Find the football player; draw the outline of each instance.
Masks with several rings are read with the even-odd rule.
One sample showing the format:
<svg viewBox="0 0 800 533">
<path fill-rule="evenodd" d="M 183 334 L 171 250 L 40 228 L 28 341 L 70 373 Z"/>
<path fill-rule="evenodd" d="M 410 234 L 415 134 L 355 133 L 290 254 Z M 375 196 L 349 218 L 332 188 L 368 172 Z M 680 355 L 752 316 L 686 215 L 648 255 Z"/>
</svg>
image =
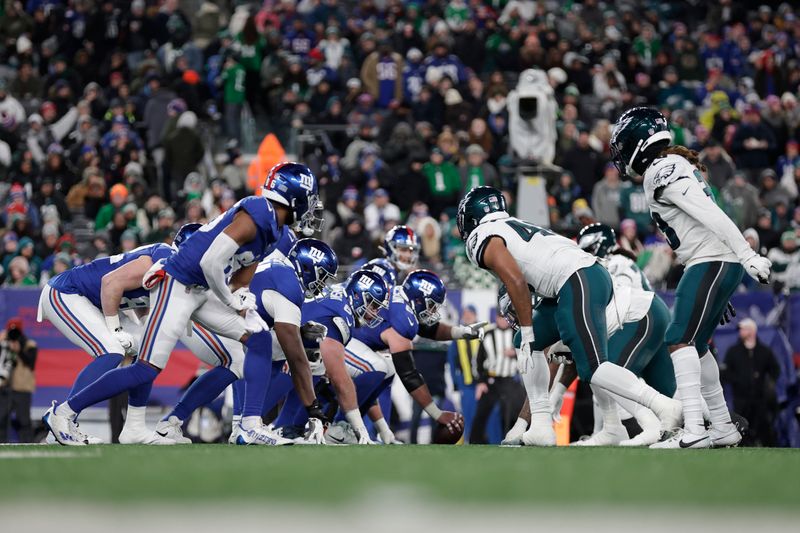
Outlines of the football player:
<svg viewBox="0 0 800 533">
<path fill-rule="evenodd" d="M 117 367 L 123 355 L 135 355 L 138 350 L 138 325 L 123 313 L 129 311 L 140 317 L 145 315 L 149 306 L 149 292 L 142 287 L 142 276 L 153 264 L 167 257 L 201 225 L 187 224 L 180 228 L 175 237 L 173 247 L 163 244 L 146 245 L 126 253 L 98 259 L 52 278 L 42 292 L 39 305 L 39 320 L 46 318 L 61 332 L 78 346 L 88 350 L 95 358 L 77 377 L 73 386 L 73 393 L 79 391 L 106 372 Z M 147 430 L 145 424 L 145 408 L 150 392 L 151 384 L 145 384 L 130 391 L 128 408 L 124 427 L 120 437 L 120 443 L 151 442 L 153 433 Z M 182 340 L 198 358 L 212 365 L 242 365 L 243 353 L 240 348 L 238 358 L 232 341 L 223 341 L 196 323 L 194 327 L 205 336 L 213 339 L 217 350 L 211 350 L 205 344 L 191 343 L 187 335 L 182 335 Z M 91 443 L 101 442 L 95 436 L 83 435 Z"/>
<path fill-rule="evenodd" d="M 316 298 L 321 294 L 328 280 L 335 278 L 338 268 L 338 261 L 334 252 L 326 243 L 315 239 L 301 239 L 294 244 L 287 255 L 287 262 L 273 261 L 264 262 L 258 267 L 249 288 L 256 296 L 258 314 L 266 323 L 270 330 L 255 334 L 248 339 L 244 371 L 244 392 L 240 414 L 241 420 L 236 440 L 237 444 L 276 444 L 285 440 L 264 426 L 261 418 L 272 375 L 272 335 L 276 337 L 290 369 L 294 388 L 306 409 L 312 431 L 321 437 L 324 416 L 314 392 L 310 367 L 301 336 L 301 312 L 304 300 Z M 279 364 L 277 370 L 284 365 Z"/>
<path fill-rule="evenodd" d="M 60 405 L 51 407 L 43 418 L 60 443 L 74 445 L 87 444 L 74 425 L 74 416 L 86 407 L 142 384 L 151 383 L 165 366 L 178 339 L 194 319 L 222 335 L 235 340 L 245 341 L 251 331 L 243 316 L 244 312 L 255 308 L 255 296 L 246 289 L 259 262 L 275 248 L 283 225 L 303 226 L 305 220 L 314 217 L 313 207 L 318 203 L 316 179 L 306 166 L 295 163 L 283 163 L 271 168 L 263 188 L 263 196 L 250 196 L 238 202 L 230 209 L 202 227 L 162 265 L 156 263 L 145 276 L 143 285 L 150 290 L 152 308 L 146 324 L 138 360 L 133 365 L 108 372 Z M 226 386 L 238 378 L 235 373 L 223 367 L 216 367 L 207 373 L 206 383 Z M 180 429 L 171 424 L 162 433 L 179 433 Z"/>
<path fill-rule="evenodd" d="M 318 351 L 327 376 L 335 392 L 342 413 L 357 435 L 359 444 L 373 444 L 365 427 L 359 407 L 356 388 L 347 368 L 347 354 L 345 347 L 352 337 L 353 330 L 357 327 L 365 327 L 374 328 L 382 322 L 381 311 L 389 307 L 390 290 L 379 275 L 372 271 L 356 270 L 343 284 L 335 285 L 320 299 L 306 301 L 302 310 L 302 323 L 314 322 L 325 327 L 324 337 L 321 342 L 305 340 L 306 349 Z M 295 419 L 294 423 L 306 423 L 301 419 Z"/>
<path fill-rule="evenodd" d="M 677 288 L 671 323 L 665 337 L 673 361 L 680 398 L 683 404 L 684 428 L 665 441 L 652 445 L 659 448 L 702 448 L 736 445 L 742 437 L 730 418 L 719 379 L 719 371 L 715 358 L 710 354 L 708 342 L 725 311 L 730 298 L 746 273 L 761 283 L 769 283 L 771 261 L 752 250 L 736 226 L 716 204 L 702 173 L 705 169 L 699 161 L 697 153 L 681 146 L 671 146 L 672 139 L 666 118 L 655 109 L 641 107 L 628 110 L 619 119 L 614 128 L 611 141 L 612 154 L 621 174 L 641 175 L 644 179 L 643 185 L 653 220 L 686 269 Z M 711 430 L 707 431 L 703 422 L 702 401 L 704 397 L 710 412 Z"/>
<path fill-rule="evenodd" d="M 387 444 L 395 442 L 395 438 L 383 415 L 380 405 L 375 400 L 388 389 L 396 372 L 404 386 L 412 397 L 433 420 L 448 427 L 453 433 L 463 430 L 463 417 L 457 413 L 440 410 L 434 401 L 422 376 L 416 368 L 412 353 L 414 338 L 418 335 L 440 340 L 469 339 L 482 337 L 484 323 L 462 326 L 453 326 L 441 323 L 439 309 L 445 303 L 446 289 L 444 284 L 436 274 L 428 270 L 418 269 L 409 273 L 402 286 L 393 286 L 390 307 L 382 312 L 383 321 L 376 328 L 357 328 L 353 334 L 353 339 L 347 344 L 348 368 L 355 381 L 360 376 L 375 372 L 381 380 L 374 389 L 363 396 L 359 395 L 361 405 L 369 409 L 368 413 L 383 442 Z M 389 360 L 377 353 L 386 350 L 392 355 Z"/>
<path fill-rule="evenodd" d="M 396 270 L 397 277 L 415 268 L 418 261 L 420 246 L 418 238 L 412 229 L 404 225 L 397 225 L 387 232 L 380 250 L 384 253 L 386 258 Z"/>
<path fill-rule="evenodd" d="M 555 433 L 552 426 L 552 413 L 549 398 L 549 368 L 543 350 L 561 339 L 571 350 L 579 376 L 586 382 L 651 408 L 667 427 L 676 425 L 680 415 L 680 403 L 665 396 L 638 380 L 630 370 L 608 361 L 608 333 L 606 321 L 606 309 L 613 296 L 612 282 L 608 273 L 593 256 L 583 251 L 572 241 L 547 230 L 510 216 L 507 211 L 505 198 L 497 188 L 483 186 L 472 189 L 459 203 L 457 223 L 471 263 L 495 273 L 506 286 L 520 322 L 521 346 L 517 354 L 518 366 L 528 393 L 532 417 L 531 427 L 525 434 L 526 445 L 555 446 Z M 543 327 L 545 321 L 532 322 L 531 289 L 538 295 L 552 302 L 555 327 Z"/>
</svg>

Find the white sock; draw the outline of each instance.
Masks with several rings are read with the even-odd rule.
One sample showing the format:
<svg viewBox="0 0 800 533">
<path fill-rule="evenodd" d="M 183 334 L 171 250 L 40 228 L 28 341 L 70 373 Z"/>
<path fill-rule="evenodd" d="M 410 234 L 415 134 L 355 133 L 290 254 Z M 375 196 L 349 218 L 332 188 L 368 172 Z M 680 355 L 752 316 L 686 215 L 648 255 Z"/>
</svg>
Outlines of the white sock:
<svg viewBox="0 0 800 533">
<path fill-rule="evenodd" d="M 244 430 L 249 430 L 257 428 L 261 424 L 262 420 L 260 416 L 249 416 L 241 418 L 241 425 Z"/>
<path fill-rule="evenodd" d="M 629 370 L 607 361 L 600 365 L 592 377 L 592 384 L 596 384 L 610 392 L 633 401 L 654 411 L 657 415 L 669 407 L 672 400 L 660 394 L 654 389 L 639 379 Z"/>
<path fill-rule="evenodd" d="M 137 407 L 128 405 L 124 426 L 131 429 L 146 429 L 146 406 Z"/>
<path fill-rule="evenodd" d="M 657 416 L 648 408 L 634 401 L 609 392 L 613 399 L 618 404 L 635 418 L 637 422 L 643 431 L 653 430 L 660 431 L 660 422 Z"/>
<path fill-rule="evenodd" d="M 703 421 L 701 386 L 701 365 L 696 349 L 692 346 L 687 346 L 671 353 L 676 379 L 677 387 L 680 392 L 680 398 L 683 405 L 684 423 L 684 429 L 694 434 L 704 434 L 705 428 Z"/>
<path fill-rule="evenodd" d="M 531 353 L 532 366 L 527 373 L 521 375 L 527 394 L 531 412 L 531 427 L 535 424 L 552 424 L 552 414 L 548 388 L 550 376 L 549 367 L 548 363 L 543 351 L 535 351 Z"/>
<path fill-rule="evenodd" d="M 602 417 L 602 430 L 611 431 L 623 427 L 616 404 L 608 392 L 598 385 L 593 383 L 591 387 Z"/>
<path fill-rule="evenodd" d="M 393 433 L 385 419 L 382 416 L 381 418 L 373 422 L 373 424 L 381 439 L 385 444 L 389 444 L 393 438 Z"/>
<path fill-rule="evenodd" d="M 700 357 L 701 373 L 701 393 L 709 412 L 709 419 L 712 425 L 720 426 L 731 423 L 730 414 L 724 397 L 724 393 L 720 381 L 718 364 L 713 354 L 708 351 Z"/>
<path fill-rule="evenodd" d="M 69 405 L 66 401 L 60 404 L 55 408 L 55 413 L 60 416 L 64 416 L 74 420 L 77 414 Z"/>
<path fill-rule="evenodd" d="M 598 433 L 602 430 L 603 426 L 603 417 L 602 410 L 595 395 L 592 396 L 593 420 L 593 427 L 592 434 Z"/>
<path fill-rule="evenodd" d="M 236 431 L 236 429 L 240 424 L 242 419 L 242 415 L 233 415 L 232 418 L 232 430 Z"/>
</svg>

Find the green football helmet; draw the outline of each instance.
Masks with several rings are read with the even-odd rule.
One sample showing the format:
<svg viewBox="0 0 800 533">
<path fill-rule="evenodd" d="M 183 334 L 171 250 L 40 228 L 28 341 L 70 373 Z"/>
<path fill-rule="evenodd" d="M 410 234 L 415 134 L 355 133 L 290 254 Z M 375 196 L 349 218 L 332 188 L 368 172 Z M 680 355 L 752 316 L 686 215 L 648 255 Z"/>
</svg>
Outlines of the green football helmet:
<svg viewBox="0 0 800 533">
<path fill-rule="evenodd" d="M 505 285 L 501 283 L 498 293 L 498 313 L 506 319 L 506 320 L 514 330 L 519 329 L 519 323 L 518 316 L 514 308 L 509 294 Z M 531 293 L 531 301 L 532 309 L 536 309 L 541 302 L 541 298 L 535 293 L 533 287 L 529 285 L 529 289 Z"/>
<path fill-rule="evenodd" d="M 504 197 L 502 193 L 499 189 L 488 186 L 480 186 L 472 189 L 466 194 L 459 204 L 457 215 L 457 224 L 462 240 L 466 241 L 469 235 L 479 224 L 482 219 L 488 214 L 502 212 L 507 213 L 507 205 Z"/>
<path fill-rule="evenodd" d="M 642 175 L 658 154 L 673 141 L 667 120 L 660 112 L 655 109 L 644 107 L 635 107 L 622 114 L 614 126 L 610 146 L 614 162 L 621 175 L 631 175 L 631 170 L 637 174 Z"/>
<path fill-rule="evenodd" d="M 616 235 L 614 231 L 610 226 L 600 223 L 593 223 L 582 228 L 578 235 L 578 244 L 581 249 L 599 258 L 604 258 L 617 247 Z"/>
</svg>

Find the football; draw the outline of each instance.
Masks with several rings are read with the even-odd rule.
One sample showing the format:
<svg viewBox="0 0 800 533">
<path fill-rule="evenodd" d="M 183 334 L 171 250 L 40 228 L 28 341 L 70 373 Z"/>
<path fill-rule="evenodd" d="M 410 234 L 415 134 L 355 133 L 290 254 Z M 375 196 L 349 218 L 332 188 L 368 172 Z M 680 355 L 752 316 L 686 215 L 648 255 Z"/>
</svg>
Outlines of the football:
<svg viewBox="0 0 800 533">
<path fill-rule="evenodd" d="M 461 439 L 463 434 L 463 426 L 451 433 L 446 424 L 436 423 L 432 436 L 432 442 L 435 444 L 442 444 L 449 445 L 458 443 Z"/>
</svg>

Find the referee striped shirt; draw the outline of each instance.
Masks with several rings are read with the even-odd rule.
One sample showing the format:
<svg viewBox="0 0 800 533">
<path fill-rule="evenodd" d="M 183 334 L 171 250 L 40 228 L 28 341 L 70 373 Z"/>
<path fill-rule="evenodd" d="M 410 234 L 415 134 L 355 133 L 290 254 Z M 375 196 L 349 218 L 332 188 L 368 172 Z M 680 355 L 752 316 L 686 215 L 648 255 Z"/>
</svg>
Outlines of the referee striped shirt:
<svg viewBox="0 0 800 533">
<path fill-rule="evenodd" d="M 509 357 L 506 354 L 509 349 L 513 350 L 513 337 L 514 333 L 511 328 L 501 329 L 494 325 L 485 335 L 478 354 L 478 369 L 481 380 L 485 382 L 488 378 L 513 377 L 517 374 L 517 367 L 516 356 Z"/>
</svg>

